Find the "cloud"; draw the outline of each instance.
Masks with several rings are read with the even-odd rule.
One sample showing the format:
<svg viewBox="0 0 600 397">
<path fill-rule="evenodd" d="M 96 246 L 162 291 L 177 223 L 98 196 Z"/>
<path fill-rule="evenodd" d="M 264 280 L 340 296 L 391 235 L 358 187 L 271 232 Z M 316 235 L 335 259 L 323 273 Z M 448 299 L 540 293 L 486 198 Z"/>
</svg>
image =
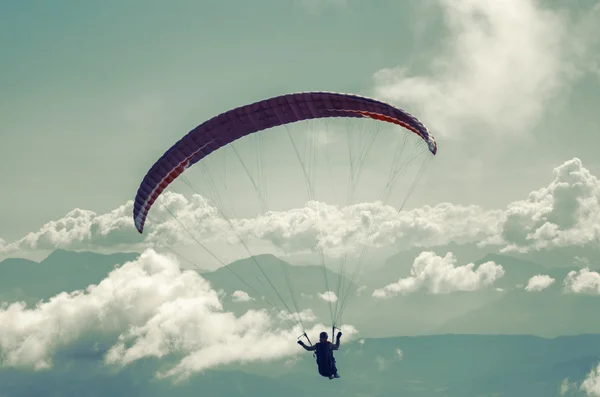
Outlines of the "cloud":
<svg viewBox="0 0 600 397">
<path fill-rule="evenodd" d="M 299 353 L 293 342 L 297 336 L 297 330 L 289 330 L 263 310 L 250 310 L 237 318 L 233 313 L 223 311 L 218 293 L 195 271 L 182 271 L 174 259 L 147 249 L 136 261 L 126 263 L 113 271 L 99 285 L 90 285 L 86 290 L 60 294 L 29 309 L 24 303 L 3 304 L 0 308 L 0 356 L 3 366 L 42 369 L 51 367 L 53 353 L 84 338 L 107 337 L 115 341 L 104 358 L 107 364 L 126 365 L 143 358 L 175 358 L 178 362 L 159 373 L 160 377 L 184 378 L 194 373 L 223 364 L 290 357 Z M 351 337 L 357 331 L 349 325 L 343 332 Z M 317 324 L 307 332 L 316 333 L 325 326 Z"/>
<path fill-rule="evenodd" d="M 306 322 L 310 322 L 315 321 L 318 319 L 317 318 L 311 309 L 305 309 L 297 313 L 293 313 L 293 315 L 298 317 L 301 321 Z"/>
<path fill-rule="evenodd" d="M 3 364 L 10 366 L 32 366 L 39 368 L 51 366 L 51 355 L 58 348 L 73 342 L 86 333 L 95 331 L 110 332 L 119 332 L 129 327 L 143 324 L 159 311 L 170 309 L 169 305 L 193 302 L 197 307 L 199 313 L 203 313 L 207 316 L 213 312 L 217 313 L 221 307 L 217 294 L 211 290 L 209 284 L 194 272 L 180 272 L 176 262 L 148 250 L 134 262 L 129 262 L 111 272 L 107 278 L 97 285 L 90 285 L 85 291 L 63 292 L 44 302 L 39 302 L 35 308 L 27 308 L 24 303 L 19 302 L 3 306 L 0 310 L 0 347 L 3 352 Z"/>
<path fill-rule="evenodd" d="M 441 135 L 461 135 L 467 126 L 476 131 L 494 132 L 504 134 L 522 134 L 531 129 L 541 117 L 547 102 L 561 92 L 573 76 L 574 63 L 572 27 L 560 12 L 544 8 L 535 0 L 480 1 L 474 0 L 438 0 L 448 32 L 444 35 L 446 44 L 430 62 L 431 75 L 411 75 L 406 67 L 381 69 L 374 74 L 376 96 L 416 108 L 429 125 Z M 583 40 L 577 40 L 579 54 L 587 46 Z"/>
<path fill-rule="evenodd" d="M 282 319 L 296 319 L 298 322 L 307 323 L 316 321 L 319 318 L 313 313 L 312 309 L 305 309 L 298 312 L 290 312 L 286 310 L 281 310 L 278 314 L 278 318 Z"/>
<path fill-rule="evenodd" d="M 588 396 L 593 397 L 600 397 L 600 364 L 590 371 L 585 379 L 580 386 L 580 390 L 584 391 Z"/>
<path fill-rule="evenodd" d="M 227 263 L 250 255 L 242 248 L 247 246 L 252 253 L 270 253 L 278 255 L 314 253 L 320 250 L 328 257 L 357 256 L 363 247 L 403 249 L 444 245 L 451 242 L 462 243 L 475 242 L 497 248 L 500 252 L 525 252 L 564 247 L 600 244 L 600 182 L 583 164 L 579 158 L 573 158 L 554 168 L 552 181 L 548 185 L 530 193 L 526 199 L 512 202 L 504 209 L 487 210 L 475 205 L 468 206 L 445 203 L 402 211 L 378 202 L 339 206 L 311 200 L 302 207 L 264 213 L 252 218 L 221 218 L 218 209 L 203 197 L 196 194 L 187 196 L 167 191 L 154 204 L 145 234 L 141 235 L 135 231 L 131 217 L 132 206 L 131 202 L 105 214 L 77 209 L 18 240 L 0 247 L 0 253 L 26 252 L 30 250 L 49 250 L 57 248 L 77 250 L 119 251 L 128 250 L 140 251 L 149 247 L 159 250 L 173 246 L 178 253 L 183 248 L 190 247 L 194 253 L 198 252 L 198 240 L 212 251 L 222 263 Z"/>
<path fill-rule="evenodd" d="M 400 358 L 400 361 L 403 357 L 403 353 L 401 349 L 397 348 L 396 350 L 396 354 L 397 354 L 399 360 Z"/>
<path fill-rule="evenodd" d="M 568 273 L 563 283 L 564 287 L 564 292 L 568 293 L 589 294 L 597 295 L 600 294 L 600 274 L 594 271 L 590 271 L 588 268 L 584 268 L 578 271 L 572 271 Z"/>
<path fill-rule="evenodd" d="M 475 291 L 491 285 L 498 279 L 504 276 L 504 268 L 491 261 L 481 264 L 476 269 L 473 263 L 461 266 L 455 266 L 456 260 L 452 253 L 447 253 L 445 257 L 441 257 L 432 252 L 422 252 L 415 260 L 410 272 L 411 276 L 405 278 L 401 278 L 396 282 L 374 291 L 372 296 L 376 298 L 388 298 L 398 295 L 403 295 L 415 292 L 425 288 L 430 294 L 442 294 L 457 291 Z"/>
<path fill-rule="evenodd" d="M 568 378 L 564 378 L 562 382 L 561 381 L 560 391 L 560 395 L 563 396 L 569 393 L 569 394 L 577 390 L 577 386 L 576 382 L 570 382 Z"/>
<path fill-rule="evenodd" d="M 538 292 L 543 290 L 547 288 L 552 285 L 556 280 L 547 275 L 538 274 L 530 278 L 526 287 L 525 286 L 525 290 L 531 292 Z"/>
<path fill-rule="evenodd" d="M 336 302 L 338 299 L 337 295 L 332 291 L 326 291 L 326 292 L 318 294 L 319 298 L 320 298 L 325 301 L 330 302 Z"/>
<path fill-rule="evenodd" d="M 359 204 L 341 207 L 310 200 L 305 207 L 286 211 L 270 212 L 254 220 L 239 221 L 238 232 L 244 235 L 268 241 L 285 252 L 301 252 L 319 248 L 327 255 L 335 257 L 355 253 L 364 245 L 371 247 L 396 246 L 401 247 L 437 245 L 455 241 L 463 242 L 475 240 L 496 232 L 502 215 L 502 211 L 486 211 L 476 206 L 462 206 L 442 203 L 433 207 L 427 206 L 412 210 L 398 212 L 393 206 L 385 206 L 379 202 Z"/>
<path fill-rule="evenodd" d="M 129 201 L 125 204 L 105 214 L 97 214 L 91 211 L 79 209 L 73 210 L 57 221 L 51 221 L 42 226 L 39 231 L 30 233 L 21 239 L 4 246 L 2 253 L 25 252 L 33 250 L 52 250 L 58 248 L 76 250 L 101 250 L 106 249 L 114 251 L 125 249 L 140 251 L 148 247 L 159 248 L 181 244 L 190 246 L 197 243 L 193 240 L 220 241 L 230 242 L 235 238 L 226 220 L 220 217 L 216 208 L 199 195 L 184 196 L 173 192 L 164 192 L 154 204 L 144 236 L 136 232 L 132 219 L 133 201 Z M 193 238 L 185 231 L 184 227 L 192 231 Z"/>
<path fill-rule="evenodd" d="M 141 250 L 147 247 L 158 249 L 167 246 L 198 246 L 190 234 L 207 246 L 218 244 L 219 248 L 212 250 L 224 262 L 248 256 L 247 252 L 239 249 L 239 238 L 249 247 L 266 242 L 270 244 L 274 252 L 293 253 L 314 252 L 318 249 L 330 257 L 339 257 L 345 254 L 351 255 L 364 246 L 375 247 L 395 246 L 399 248 L 445 244 L 451 241 L 465 242 L 484 238 L 496 232 L 502 219 L 502 211 L 486 211 L 476 206 L 462 206 L 443 203 L 433 207 L 427 206 L 409 211 L 398 211 L 393 207 L 378 203 L 362 203 L 343 207 L 310 200 L 304 207 L 280 211 L 271 211 L 254 218 L 233 218 L 226 220 L 219 215 L 218 209 L 199 195 L 184 196 L 176 193 L 166 192 L 154 204 L 151 221 L 146 224 L 147 234 L 141 236 L 135 231 L 131 217 L 131 202 L 107 214 L 99 215 L 90 211 L 74 210 L 61 219 L 47 223 L 40 230 L 6 246 L 4 252 L 50 249 L 104 249 L 112 246 L 115 250 L 123 248 Z"/>
<path fill-rule="evenodd" d="M 530 193 L 527 199 L 514 202 L 509 205 L 500 224 L 500 233 L 489 240 L 493 244 L 505 245 L 504 252 L 516 251 L 523 252 L 548 248 L 582 245 L 600 242 L 600 182 L 583 165 L 580 159 L 574 158 L 553 169 L 554 178 L 548 186 Z"/>
<path fill-rule="evenodd" d="M 248 293 L 244 291 L 238 290 L 237 290 L 233 292 L 232 297 L 232 301 L 235 302 L 247 302 L 251 300 L 254 300 L 254 298 L 250 297 Z"/>
<path fill-rule="evenodd" d="M 389 358 L 386 358 L 380 355 L 377 355 L 375 359 L 375 363 L 377 364 L 379 371 L 383 371 L 389 368 L 389 365 L 395 362 L 402 360 L 403 356 L 402 352 L 399 348 L 395 348 L 395 355 Z M 364 340 L 362 342 L 361 344 L 364 344 Z"/>
<path fill-rule="evenodd" d="M 105 214 L 99 215 L 91 211 L 80 209 L 74 209 L 57 221 L 51 221 L 42 226 L 39 231 L 29 233 L 24 237 L 12 243 L 0 245 L 0 252 L 17 252 L 35 250 L 52 250 L 57 248 L 68 249 L 96 249 L 108 247 L 115 249 L 134 246 L 142 242 L 143 238 L 135 233 L 131 220 L 132 201 Z"/>
</svg>

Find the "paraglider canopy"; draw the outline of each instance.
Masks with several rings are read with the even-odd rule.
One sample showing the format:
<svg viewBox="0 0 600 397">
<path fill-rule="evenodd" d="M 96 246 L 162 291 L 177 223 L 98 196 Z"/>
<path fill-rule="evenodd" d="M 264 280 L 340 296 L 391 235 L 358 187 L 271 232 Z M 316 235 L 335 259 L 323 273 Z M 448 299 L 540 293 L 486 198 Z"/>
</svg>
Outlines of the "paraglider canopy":
<svg viewBox="0 0 600 397">
<path fill-rule="evenodd" d="M 310 200 L 314 200 L 314 177 L 303 160 L 288 127 L 321 119 L 329 120 L 344 119 L 356 122 L 362 120 L 380 125 L 400 126 L 403 133 L 397 148 L 392 149 L 391 166 L 379 201 L 384 205 L 389 198 L 391 190 L 407 165 L 420 156 L 425 155 L 424 160 L 437 153 L 437 143 L 426 127 L 415 117 L 406 111 L 384 102 L 358 95 L 326 92 L 305 92 L 282 95 L 235 108 L 214 117 L 197 126 L 173 145 L 154 163 L 141 182 L 134 201 L 133 220 L 137 231 L 142 234 L 150 210 L 163 191 L 186 170 L 216 151 L 232 147 L 256 190 L 264 211 L 268 207 L 259 188 L 260 182 L 253 178 L 234 146 L 234 141 L 246 136 L 261 136 L 257 132 L 281 126 L 286 130 L 302 169 Z M 349 275 L 346 265 L 347 257 L 343 254 L 338 275 L 337 291 L 329 285 L 330 269 L 326 268 L 326 258 L 318 243 L 315 249 L 319 251 L 325 282 L 324 300 L 329 304 L 333 339 L 335 330 L 341 323 L 341 316 L 350 298 L 358 288 L 356 284 L 366 245 L 357 257 L 357 268 Z M 235 230 L 236 226 L 230 221 L 222 210 L 218 208 L 220 213 L 237 236 L 239 242 L 246 250 L 259 271 L 255 278 L 260 281 L 262 276 L 267 283 L 259 283 L 264 287 L 269 286 L 279 300 L 279 305 L 270 297 L 262 298 L 281 314 L 280 304 L 287 309 L 285 319 L 293 326 L 298 325 L 309 342 L 300 314 L 299 305 L 286 273 L 285 278 L 291 302 L 287 301 L 266 273 L 243 239 Z M 350 161 L 349 190 L 351 194 L 356 187 L 364 161 L 378 132 L 367 131 L 359 134 L 360 141 L 357 146 L 361 154 L 354 156 L 350 141 L 350 132 L 348 132 Z M 411 150 L 403 149 L 408 135 L 414 138 L 417 148 L 412 152 L 414 156 L 402 165 L 402 156 Z M 180 222 L 186 233 L 213 257 L 219 259 L 215 255 Z M 253 153 L 254 158 L 262 161 L 262 153 Z M 392 142 L 384 142 L 385 148 L 393 148 Z M 245 280 L 241 280 L 251 289 L 257 291 Z M 296 310 L 293 314 L 289 307 L 293 305 Z M 218 260 L 225 267 L 229 267 L 223 261 Z M 188 186 L 198 193 L 186 180 Z M 208 183 L 212 185 L 215 181 L 211 179 Z M 409 190 L 415 187 L 415 180 Z M 373 228 L 373 221 L 367 228 Z"/>
<path fill-rule="evenodd" d="M 142 182 L 135 198 L 134 207 L 134 222 L 138 231 L 142 233 L 147 215 L 152 205 L 165 188 L 186 169 L 214 151 L 246 135 L 277 126 L 309 119 L 336 117 L 359 118 L 369 118 L 399 125 L 416 134 L 426 142 L 430 152 L 435 155 L 437 151 L 437 145 L 434 138 L 419 120 L 407 112 L 385 103 L 369 98 L 356 95 L 324 92 L 308 92 L 283 95 L 236 108 L 221 114 L 199 125 L 171 147 L 152 167 Z"/>
</svg>

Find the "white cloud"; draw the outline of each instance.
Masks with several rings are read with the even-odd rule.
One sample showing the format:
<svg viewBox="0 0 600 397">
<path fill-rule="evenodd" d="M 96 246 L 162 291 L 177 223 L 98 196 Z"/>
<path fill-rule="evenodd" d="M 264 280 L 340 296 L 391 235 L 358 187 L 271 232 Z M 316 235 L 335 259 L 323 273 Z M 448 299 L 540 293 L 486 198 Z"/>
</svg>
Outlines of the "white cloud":
<svg viewBox="0 0 600 397">
<path fill-rule="evenodd" d="M 337 295 L 332 291 L 326 291 L 326 292 L 318 294 L 319 298 L 327 302 L 336 302 L 338 299 Z"/>
<path fill-rule="evenodd" d="M 158 377 L 175 377 L 179 379 L 184 378 L 194 373 L 219 365 L 235 362 L 267 361 L 301 353 L 296 344 L 291 341 L 289 333 L 270 329 L 270 324 L 264 312 L 249 312 L 240 318 L 239 322 L 243 329 L 237 329 L 238 334 L 231 338 L 224 334 L 219 342 L 197 349 L 185 357 L 175 367 L 160 373 Z M 320 324 L 313 327 L 306 332 L 313 335 L 326 327 Z M 342 326 L 344 334 L 354 335 L 357 331 L 351 326 Z M 260 317 L 255 316 L 260 313 Z M 226 332 L 223 328 L 222 332 Z"/>
<path fill-rule="evenodd" d="M 600 274 L 594 271 L 590 271 L 587 267 L 578 271 L 573 271 L 569 272 L 563 283 L 564 285 L 564 291 L 567 293 L 594 294 L 600 294 Z"/>
<path fill-rule="evenodd" d="M 538 292 L 543 290 L 547 288 L 552 285 L 556 280 L 547 275 L 538 274 L 530 278 L 525 289 L 526 290 L 532 292 Z"/>
<path fill-rule="evenodd" d="M 474 291 L 491 285 L 504 275 L 504 269 L 492 261 L 481 264 L 476 270 L 473 263 L 461 266 L 455 266 L 456 260 L 452 253 L 447 253 L 445 257 L 441 257 L 432 252 L 422 252 L 414 261 L 409 277 L 399 279 L 398 282 L 390 284 L 380 289 L 376 289 L 372 295 L 377 298 L 387 298 L 402 294 L 403 295 L 415 292 L 425 288 L 429 293 L 436 294 L 450 293 L 456 291 Z"/>
<path fill-rule="evenodd" d="M 52 250 L 57 248 L 68 249 L 89 249 L 109 247 L 116 249 L 123 247 L 130 247 L 142 242 L 143 237 L 136 235 L 131 219 L 132 208 L 132 201 L 106 214 L 99 215 L 91 211 L 79 209 L 74 209 L 57 221 L 51 221 L 42 226 L 39 231 L 30 233 L 24 237 L 12 243 L 0 245 L 0 250 L 5 253 L 35 250 Z"/>
<path fill-rule="evenodd" d="M 444 203 L 432 207 L 428 206 L 408 211 L 399 212 L 392 206 L 383 206 L 380 202 L 364 203 L 343 207 L 312 201 L 302 208 L 278 212 L 270 212 L 254 220 L 239 221 L 238 231 L 245 235 L 269 241 L 285 252 L 298 252 L 320 248 L 328 255 L 338 257 L 346 253 L 355 253 L 363 244 L 372 247 L 394 246 L 402 247 L 436 245 L 456 241 L 462 242 L 475 240 L 497 232 L 503 211 L 486 211 L 476 206 L 461 206 Z"/>
<path fill-rule="evenodd" d="M 563 396 L 567 394 L 577 390 L 577 386 L 576 382 L 570 382 L 568 378 L 564 378 L 562 382 L 561 381 L 560 391 L 560 395 Z"/>
<path fill-rule="evenodd" d="M 74 341 L 87 332 L 99 331 L 110 332 L 119 332 L 130 326 L 136 326 L 144 323 L 158 311 L 166 310 L 170 304 L 180 304 L 186 302 L 192 302 L 196 305 L 201 318 L 203 310 L 207 315 L 213 311 L 218 312 L 221 306 L 216 293 L 210 289 L 208 283 L 194 272 L 180 272 L 176 262 L 149 251 L 140 256 L 137 261 L 127 263 L 111 272 L 99 285 L 91 285 L 84 291 L 64 292 L 55 296 L 48 301 L 39 303 L 35 308 L 27 308 L 24 303 L 5 304 L 0 311 L 0 346 L 4 353 L 4 364 L 11 366 L 26 366 L 45 367 L 51 364 L 51 355 L 58 348 Z"/>
<path fill-rule="evenodd" d="M 126 365 L 142 358 L 167 356 L 180 358 L 179 362 L 158 375 L 180 379 L 202 370 L 227 363 L 290 357 L 299 353 L 294 342 L 298 331 L 285 329 L 264 311 L 251 310 L 239 317 L 223 311 L 218 293 L 211 288 L 209 283 L 193 271 L 182 271 L 175 260 L 148 250 L 135 261 L 127 263 L 111 272 L 100 284 L 89 286 L 86 290 L 60 294 L 30 309 L 23 303 L 4 304 L 0 309 L 0 356 L 4 366 L 44 369 L 52 365 L 52 356 L 60 348 L 76 342 L 83 337 L 100 334 L 117 339 L 104 358 L 108 364 Z M 346 326 L 343 332 L 350 337 L 357 331 L 351 326 Z M 316 333 L 326 326 L 317 324 L 307 332 Z"/>
<path fill-rule="evenodd" d="M 380 202 L 359 204 L 343 207 L 312 201 L 308 202 L 304 207 L 282 211 L 272 211 L 255 218 L 241 219 L 229 219 L 235 230 L 218 214 L 218 210 L 199 195 L 184 196 L 176 193 L 166 192 L 154 204 L 151 221 L 146 224 L 146 235 L 141 236 L 135 231 L 131 218 L 131 202 L 102 216 L 89 211 L 75 210 L 60 220 L 47 223 L 40 230 L 6 246 L 4 252 L 24 251 L 39 249 L 99 249 L 111 246 L 115 249 L 140 249 L 148 246 L 158 249 L 165 246 L 198 246 L 182 225 L 198 240 L 202 241 L 204 245 L 219 244 L 219 248 L 211 250 L 224 262 L 248 256 L 247 252 L 239 248 L 239 237 L 250 247 L 261 242 L 268 242 L 275 252 L 294 253 L 310 252 L 320 248 L 329 258 L 355 253 L 364 245 L 375 247 L 396 246 L 400 248 L 443 244 L 452 241 L 465 242 L 484 238 L 496 232 L 502 219 L 502 211 L 485 211 L 476 206 L 457 206 L 447 203 L 399 212 L 391 206 L 384 206 Z"/>
<path fill-rule="evenodd" d="M 232 297 L 232 301 L 237 302 L 247 302 L 251 300 L 254 300 L 247 292 L 239 290 L 237 290 L 233 292 Z"/>
<path fill-rule="evenodd" d="M 584 391 L 589 397 L 600 397 L 600 364 L 590 371 L 585 379 L 580 386 L 580 390 Z"/>
<path fill-rule="evenodd" d="M 291 313 L 283 309 L 279 314 L 279 318 L 283 319 L 286 318 L 293 318 L 305 323 L 308 322 L 313 322 L 317 320 L 317 316 L 313 313 L 312 309 L 305 309 L 299 312 L 293 312 Z"/>
<path fill-rule="evenodd" d="M 189 247 L 191 253 L 198 253 L 198 243 L 192 239 L 182 226 L 225 263 L 248 256 L 248 252 L 241 248 L 238 237 L 242 239 L 252 253 L 267 252 L 277 255 L 309 253 L 321 250 L 328 257 L 353 256 L 362 247 L 404 249 L 412 247 L 428 247 L 456 242 L 460 243 L 475 242 L 496 246 L 504 252 L 518 251 L 524 252 L 549 248 L 600 243 L 600 181 L 587 170 L 578 158 L 573 158 L 553 169 L 553 180 L 546 186 L 532 192 L 526 199 L 513 202 L 506 209 L 486 210 L 474 205 L 466 206 L 443 203 L 400 212 L 391 206 L 385 206 L 378 202 L 357 204 L 343 207 L 310 200 L 304 207 L 280 211 L 271 211 L 253 218 L 235 218 L 229 219 L 235 230 L 220 216 L 217 209 L 199 195 L 186 196 L 166 191 L 155 203 L 144 235 L 139 235 L 132 225 L 131 202 L 105 214 L 99 215 L 90 211 L 74 210 L 61 219 L 47 223 L 37 232 L 31 233 L 17 241 L 0 246 L 0 251 L 5 254 L 39 249 L 140 250 L 149 247 L 157 249 L 173 246 L 178 253 Z"/>
<path fill-rule="evenodd" d="M 561 13 L 543 8 L 536 0 L 475 1 L 437 0 L 443 12 L 448 32 L 445 37 L 446 45 L 430 63 L 432 75 L 412 75 L 403 67 L 379 70 L 374 76 L 377 96 L 415 107 L 429 125 L 441 135 L 459 135 L 469 126 L 474 130 L 507 134 L 526 133 L 539 120 L 548 101 L 559 93 L 572 76 L 571 27 Z M 585 43 L 578 40 L 579 48 L 585 48 Z"/>
<path fill-rule="evenodd" d="M 397 354 L 399 360 L 400 358 L 400 361 L 403 357 L 403 353 L 401 349 L 397 348 L 396 350 L 396 354 Z"/>
<path fill-rule="evenodd" d="M 600 242 L 600 182 L 583 165 L 580 159 L 574 158 L 553 169 L 554 179 L 548 186 L 532 192 L 526 200 L 522 200 L 511 203 L 506 210 L 500 225 L 500 234 L 488 240 L 490 243 L 506 245 L 504 251 L 519 251 L 524 252 L 554 247 L 562 247 Z"/>
</svg>

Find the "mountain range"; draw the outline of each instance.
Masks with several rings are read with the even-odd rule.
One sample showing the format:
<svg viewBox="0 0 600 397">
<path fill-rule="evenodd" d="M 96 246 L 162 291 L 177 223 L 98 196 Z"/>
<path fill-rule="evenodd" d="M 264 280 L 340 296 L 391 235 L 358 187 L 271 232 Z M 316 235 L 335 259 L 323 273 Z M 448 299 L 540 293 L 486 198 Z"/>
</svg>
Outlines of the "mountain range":
<svg viewBox="0 0 600 397">
<path fill-rule="evenodd" d="M 53 368 L 32 374 L 27 370 L 3 369 L 0 373 L 0 396 L 123 396 L 142 395 L 147 397 L 168 395 L 179 396 L 266 396 L 283 394 L 287 397 L 299 397 L 315 395 L 361 397 L 403 396 L 410 397 L 438 396 L 451 397 L 484 396 L 522 397 L 583 396 L 578 387 L 600 358 L 600 335 L 583 335 L 550 339 L 519 335 L 437 335 L 433 336 L 362 339 L 343 344 L 335 356 L 341 379 L 329 380 L 318 375 L 314 359 L 310 353 L 302 351 L 293 359 L 230 365 L 198 374 L 180 383 L 157 379 L 154 375 L 156 371 L 174 362 L 173 358 L 139 360 L 121 369 L 105 366 L 102 360 L 102 351 L 92 355 L 79 354 L 75 351 L 65 352 L 55 360 Z"/>
<path fill-rule="evenodd" d="M 440 256 L 448 252 L 457 252 L 457 265 L 466 264 L 462 256 L 471 259 L 479 252 L 484 256 L 472 261 L 477 265 L 492 260 L 505 268 L 505 274 L 492 287 L 470 292 L 457 292 L 436 295 L 421 291 L 385 299 L 376 299 L 371 296 L 373 290 L 410 275 L 413 260 L 422 250 L 404 251 L 390 257 L 383 265 L 367 271 L 361 279 L 353 281 L 351 272 L 340 275 L 334 266 L 308 265 L 292 265 L 272 255 L 261 255 L 236 261 L 212 272 L 201 272 L 201 276 L 207 279 L 215 290 L 222 290 L 224 308 L 239 315 L 251 308 L 269 308 L 273 305 L 282 310 L 299 311 L 310 308 L 322 323 L 330 324 L 332 320 L 329 303 L 317 296 L 329 289 L 335 292 L 344 291 L 349 287 L 362 293 L 350 300 L 343 313 L 343 323 L 354 325 L 364 337 L 388 337 L 400 335 L 414 335 L 456 333 L 483 334 L 528 334 L 547 337 L 599 332 L 600 324 L 596 311 L 600 296 L 562 293 L 562 281 L 569 271 L 580 269 L 582 265 L 561 266 L 542 264 L 508 255 L 487 252 L 474 245 L 454 245 L 430 248 Z M 137 257 L 137 253 L 102 254 L 56 250 L 40 263 L 14 257 L 0 262 L 0 302 L 25 301 L 29 306 L 63 292 L 85 289 L 89 284 L 97 284 L 114 268 Z M 556 279 L 555 283 L 542 292 L 526 292 L 523 287 L 535 274 L 546 274 Z M 251 300 L 245 301 L 233 298 L 234 291 L 245 291 Z M 331 310 L 335 310 L 337 302 L 331 302 Z"/>
</svg>

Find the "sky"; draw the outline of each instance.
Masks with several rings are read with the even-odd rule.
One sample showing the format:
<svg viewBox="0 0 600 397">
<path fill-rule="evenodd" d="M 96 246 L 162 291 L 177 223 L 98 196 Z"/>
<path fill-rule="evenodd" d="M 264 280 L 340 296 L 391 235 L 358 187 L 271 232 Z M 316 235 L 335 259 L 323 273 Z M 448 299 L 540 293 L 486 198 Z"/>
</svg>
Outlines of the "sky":
<svg viewBox="0 0 600 397">
<path fill-rule="evenodd" d="M 289 92 L 317 90 L 358 93 L 389 101 L 419 116 L 438 140 L 440 149 L 408 206 L 446 202 L 497 208 L 523 197 L 534 187 L 550 182 L 549 170 L 577 156 L 594 175 L 600 172 L 595 150 L 598 100 L 598 68 L 594 2 L 451 2 L 347 1 L 304 1 L 208 2 L 106 2 L 96 6 L 66 1 L 32 6 L 13 2 L 2 6 L 2 62 L 0 176 L 3 188 L 0 212 L 0 237 L 11 242 L 76 208 L 104 213 L 132 199 L 145 172 L 168 147 L 195 126 L 218 113 L 257 100 Z"/>
<path fill-rule="evenodd" d="M 38 315 L 60 322 L 87 306 L 103 312 L 132 301 L 141 302 L 166 285 L 189 285 L 189 294 L 180 295 L 171 289 L 155 298 L 159 308 L 117 313 L 120 322 L 133 315 L 134 329 L 117 322 L 103 326 L 121 336 L 106 357 L 107 362 L 126 364 L 146 355 L 162 356 L 169 348 L 160 342 L 185 332 L 209 332 L 208 340 L 184 339 L 176 349 L 193 351 L 163 376 L 182 376 L 214 365 L 204 359 L 228 341 L 203 328 L 203 321 L 160 332 L 162 323 L 184 324 L 192 307 L 200 307 L 224 329 L 234 328 L 233 341 L 242 345 L 255 336 L 249 325 L 268 330 L 272 320 L 255 311 L 239 318 L 221 310 L 218 295 L 196 274 L 183 272 L 169 259 L 147 248 L 172 246 L 210 270 L 217 267 L 180 228 L 187 227 L 226 262 L 248 256 L 239 242 L 244 238 L 255 252 L 299 255 L 322 250 L 328 258 L 339 258 L 363 245 L 394 251 L 468 241 L 496 247 L 499 252 L 514 253 L 596 246 L 600 239 L 600 163 L 596 151 L 600 144 L 600 27 L 600 2 L 589 0 L 573 2 L 521 0 L 485 1 L 466 0 L 396 1 L 329 0 L 176 2 L 108 0 L 94 5 L 71 1 L 1 4 L 0 9 L 0 179 L 0 257 L 42 257 L 56 248 L 108 252 L 137 251 L 145 254 L 85 293 L 67 294 L 29 310 L 17 303 L 0 311 L 0 324 L 28 322 L 26 333 L 5 328 L 4 348 L 18 346 L 6 361 L 41 368 L 51 365 L 51 351 L 82 332 L 77 324 L 65 334 L 39 331 Z M 255 213 L 260 205 L 233 148 L 213 154 L 210 173 L 220 181 L 221 205 L 237 210 L 228 212 L 230 223 L 220 218 L 200 166 L 188 173 L 200 196 L 176 183 L 156 202 L 144 235 L 137 234 L 132 224 L 132 202 L 143 176 L 164 151 L 195 126 L 226 110 L 272 96 L 299 91 L 328 91 L 354 93 L 382 99 L 419 117 L 437 139 L 439 149 L 401 212 L 402 190 L 388 204 L 376 201 L 393 156 L 395 133 L 385 130 L 383 140 L 375 142 L 354 202 L 341 199 L 346 184 L 332 185 L 346 173 L 344 132 L 339 125 L 304 138 L 303 144 L 331 154 L 332 169 L 319 156 L 316 168 L 319 198 L 306 195 L 303 176 L 286 135 L 265 132 L 263 140 L 247 138 L 236 144 L 248 165 L 261 160 L 270 213 Z M 373 297 L 395 296 L 421 289 L 436 291 L 470 291 L 488 287 L 505 272 L 493 261 L 476 268 L 452 256 L 424 252 L 415 259 L 412 276 L 373 290 Z M 600 291 L 598 272 L 572 272 L 566 280 L 573 291 Z M 540 292 L 558 281 L 540 273 L 523 288 Z M 114 285 L 132 283 L 131 273 L 151 287 L 140 295 L 136 284 L 115 298 Z M 28 347 L 30 332 L 48 343 Z M 281 354 L 291 354 L 286 346 L 277 347 Z M 586 387 L 598 389 L 591 377 Z M 355 331 L 350 325 L 344 332 L 351 336 Z M 234 352 L 227 362 L 239 360 Z M 242 290 L 236 298 L 248 299 Z"/>
</svg>

